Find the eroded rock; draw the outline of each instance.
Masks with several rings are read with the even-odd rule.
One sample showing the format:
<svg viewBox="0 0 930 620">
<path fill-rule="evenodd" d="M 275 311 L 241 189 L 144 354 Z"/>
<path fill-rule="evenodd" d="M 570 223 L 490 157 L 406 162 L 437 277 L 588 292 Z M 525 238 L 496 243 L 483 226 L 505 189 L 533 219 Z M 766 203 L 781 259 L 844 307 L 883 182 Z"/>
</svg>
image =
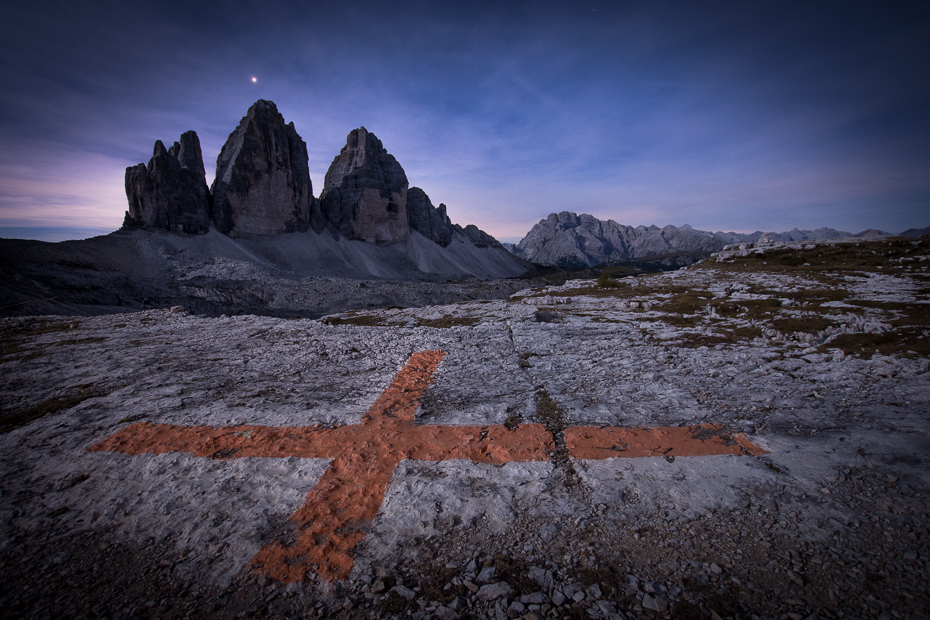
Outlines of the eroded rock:
<svg viewBox="0 0 930 620">
<path fill-rule="evenodd" d="M 407 196 L 407 208 L 408 222 L 411 228 L 441 246 L 446 247 L 451 243 L 454 227 L 446 212 L 446 205 L 440 204 L 438 208 L 433 206 L 427 194 L 421 189 L 417 187 L 410 187 Z"/>
<path fill-rule="evenodd" d="M 272 101 L 259 100 L 251 107 L 234 132 L 230 135 L 217 160 L 216 175 L 212 188 L 213 196 L 213 221 L 218 230 L 230 236 L 260 236 L 307 230 L 312 223 L 317 231 L 322 230 L 323 222 L 313 195 L 309 172 L 306 144 L 297 133 L 293 122 L 286 124 Z"/>
<path fill-rule="evenodd" d="M 167 149 L 161 141 L 156 141 L 153 154 L 147 166 L 141 163 L 126 169 L 125 187 L 129 208 L 125 216 L 123 227 L 127 229 L 142 228 L 167 230 L 173 232 L 196 234 L 206 233 L 209 228 L 210 194 L 207 188 L 200 144 L 197 135 L 193 130 L 181 135 L 180 140 Z"/>
<path fill-rule="evenodd" d="M 347 143 L 332 163 L 324 179 L 324 187 L 320 200 L 323 216 L 339 235 L 353 239 L 383 242 L 396 242 L 406 238 L 410 231 L 407 210 L 408 181 L 403 169 L 394 157 L 388 153 L 376 136 L 363 127 L 350 131 L 347 137 Z"/>
</svg>

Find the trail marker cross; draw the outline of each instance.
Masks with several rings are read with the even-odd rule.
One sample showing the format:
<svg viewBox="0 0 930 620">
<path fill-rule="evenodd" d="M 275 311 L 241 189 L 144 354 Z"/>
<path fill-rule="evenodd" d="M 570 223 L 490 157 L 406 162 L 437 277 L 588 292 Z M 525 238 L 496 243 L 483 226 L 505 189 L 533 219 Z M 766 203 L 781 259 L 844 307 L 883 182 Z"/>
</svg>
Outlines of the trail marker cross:
<svg viewBox="0 0 930 620">
<path fill-rule="evenodd" d="M 87 448 L 88 452 L 110 451 L 131 454 L 181 452 L 212 458 L 273 457 L 330 458 L 332 462 L 292 518 L 299 534 L 291 545 L 277 541 L 264 545 L 251 561 L 255 571 L 282 582 L 303 581 L 312 569 L 324 580 L 346 579 L 353 565 L 353 550 L 365 538 L 379 510 L 396 466 L 404 459 L 436 461 L 461 459 L 494 464 L 548 460 L 554 448 L 553 436 L 541 424 L 522 424 L 511 431 L 502 425 L 416 425 L 414 418 L 419 402 L 446 352 L 425 350 L 414 354 L 364 416 L 360 424 L 333 428 L 307 427 L 273 427 L 249 425 L 217 427 L 136 423 Z M 763 454 L 763 450 L 741 435 L 725 435 L 719 426 L 707 424 L 688 427 L 624 428 L 583 426 L 567 428 L 563 434 L 570 456 L 581 459 L 600 459 L 620 457 Z"/>
</svg>

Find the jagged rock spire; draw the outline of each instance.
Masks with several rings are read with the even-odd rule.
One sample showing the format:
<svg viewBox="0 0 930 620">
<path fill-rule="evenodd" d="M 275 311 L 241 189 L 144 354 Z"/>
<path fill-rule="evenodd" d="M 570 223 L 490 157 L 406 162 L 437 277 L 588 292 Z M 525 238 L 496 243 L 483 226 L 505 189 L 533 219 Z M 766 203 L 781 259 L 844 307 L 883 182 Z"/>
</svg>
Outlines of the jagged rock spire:
<svg viewBox="0 0 930 620">
<path fill-rule="evenodd" d="M 293 122 L 286 124 L 272 101 L 260 100 L 251 106 L 223 147 L 217 160 L 216 177 L 212 187 L 213 199 L 212 220 L 219 231 L 231 236 L 267 235 L 306 230 L 312 223 L 317 231 L 322 229 L 323 223 L 314 199 L 309 174 L 307 148 L 305 143 L 297 133 Z"/>
<path fill-rule="evenodd" d="M 196 234 L 206 233 L 209 227 L 210 197 L 205 180 L 200 142 L 195 131 L 187 131 L 167 150 L 159 139 L 155 144 L 153 155 L 147 166 L 141 163 L 126 170 L 125 186 L 129 207 L 124 220 L 124 228 L 164 229 L 173 232 Z"/>
<path fill-rule="evenodd" d="M 332 163 L 324 179 L 324 187 L 320 199 L 322 213 L 328 223 L 342 236 L 354 239 L 387 242 L 399 241 L 409 236 L 410 228 L 406 207 L 407 203 L 408 181 L 402 168 L 393 156 L 389 154 L 375 135 L 361 127 L 350 132 L 347 137 L 347 143 Z"/>
</svg>

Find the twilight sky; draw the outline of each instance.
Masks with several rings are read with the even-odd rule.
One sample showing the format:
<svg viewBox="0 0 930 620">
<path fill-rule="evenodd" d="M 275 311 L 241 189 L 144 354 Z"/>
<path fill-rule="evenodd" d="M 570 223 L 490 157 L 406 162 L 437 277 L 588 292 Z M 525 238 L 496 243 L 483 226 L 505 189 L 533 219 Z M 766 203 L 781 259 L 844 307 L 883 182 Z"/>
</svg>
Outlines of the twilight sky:
<svg viewBox="0 0 930 620">
<path fill-rule="evenodd" d="M 201 138 L 209 185 L 220 148 L 255 99 L 271 99 L 307 143 L 314 193 L 319 196 L 325 172 L 351 129 L 363 125 L 376 134 L 404 168 L 411 185 L 422 187 L 436 205 L 444 201 L 454 222 L 473 223 L 502 240 L 520 237 L 549 212 L 567 210 L 633 225 L 688 225 L 707 230 L 783 230 L 826 226 L 854 232 L 871 227 L 895 232 L 930 225 L 930 7 L 926 2 L 600 2 L 297 2 L 29 1 L 5 7 L 0 33 L 0 236 L 58 240 L 104 233 L 118 228 L 127 207 L 123 186 L 124 168 L 149 159 L 156 138 L 169 145 L 193 128 Z"/>
</svg>

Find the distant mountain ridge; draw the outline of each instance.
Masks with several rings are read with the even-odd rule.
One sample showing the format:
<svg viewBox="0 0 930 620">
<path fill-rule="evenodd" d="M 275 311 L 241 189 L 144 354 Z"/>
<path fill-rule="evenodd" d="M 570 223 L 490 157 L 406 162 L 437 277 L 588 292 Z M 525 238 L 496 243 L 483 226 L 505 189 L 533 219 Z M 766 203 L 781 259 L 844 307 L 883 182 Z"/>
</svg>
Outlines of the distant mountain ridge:
<svg viewBox="0 0 930 620">
<path fill-rule="evenodd" d="M 725 242 L 704 231 L 697 231 L 686 225 L 682 227 L 668 226 L 661 228 L 654 226 L 644 226 L 634 227 L 622 225 L 612 220 L 602 221 L 590 215 L 564 211 L 552 214 L 535 225 L 513 250 L 517 256 L 536 263 L 564 267 L 576 267 L 593 266 L 601 263 L 682 251 L 700 251 L 711 252 L 724 248 Z"/>
<path fill-rule="evenodd" d="M 536 224 L 518 244 L 505 244 L 505 248 L 522 258 L 535 263 L 561 267 L 588 267 L 611 262 L 678 252 L 715 252 L 730 244 L 757 242 L 765 233 L 758 231 L 752 233 L 712 232 L 695 229 L 687 224 L 680 227 L 669 225 L 661 228 L 657 226 L 626 226 L 611 220 L 600 220 L 591 215 L 565 211 L 551 214 Z M 802 230 L 796 229 L 780 233 L 767 233 L 773 241 L 784 242 L 850 237 L 865 237 L 887 235 L 884 231 L 870 229 L 856 234 L 829 228 Z M 915 237 L 926 233 L 927 229 L 910 229 L 901 235 Z"/>
</svg>

